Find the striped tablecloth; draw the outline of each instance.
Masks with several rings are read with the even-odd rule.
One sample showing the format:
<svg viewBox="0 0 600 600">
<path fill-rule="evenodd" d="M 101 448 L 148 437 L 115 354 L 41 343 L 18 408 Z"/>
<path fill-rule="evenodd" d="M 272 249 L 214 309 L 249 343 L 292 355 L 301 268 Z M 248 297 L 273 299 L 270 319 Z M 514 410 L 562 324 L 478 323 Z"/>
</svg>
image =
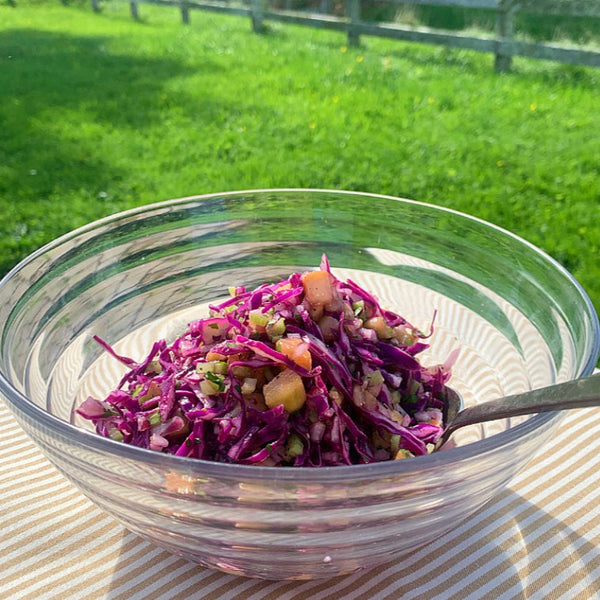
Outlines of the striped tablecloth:
<svg viewBox="0 0 600 600">
<path fill-rule="evenodd" d="M 393 560 L 374 570 L 334 579 L 303 582 L 272 582 L 235 577 L 199 567 L 155 547 L 131 533 L 94 506 L 53 468 L 18 426 L 5 406 L 0 402 L 0 599 L 91 599 L 166 600 L 171 598 L 216 600 L 231 599 L 255 600 L 428 599 L 585 599 L 600 598 L 600 409 L 574 411 L 565 416 L 560 434 L 540 451 L 535 460 L 501 493 L 469 521 L 398 565 Z"/>
</svg>

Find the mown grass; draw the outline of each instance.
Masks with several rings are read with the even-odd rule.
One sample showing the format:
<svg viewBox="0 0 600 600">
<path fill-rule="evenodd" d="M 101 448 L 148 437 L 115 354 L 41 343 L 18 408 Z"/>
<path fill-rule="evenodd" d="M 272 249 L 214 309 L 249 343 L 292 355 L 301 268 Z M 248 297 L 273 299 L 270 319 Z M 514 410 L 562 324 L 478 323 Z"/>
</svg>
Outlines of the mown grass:
<svg viewBox="0 0 600 600">
<path fill-rule="evenodd" d="M 98 217 L 130 207 L 181 196 L 237 189 L 276 187 L 316 187 L 360 190 L 413 198 L 466 211 L 511 230 L 543 248 L 575 274 L 600 310 L 600 117 L 600 70 L 516 58 L 512 73 L 495 75 L 492 55 L 368 38 L 356 49 L 347 47 L 344 34 L 272 24 L 264 36 L 252 33 L 248 19 L 193 12 L 191 26 L 182 26 L 177 9 L 141 5 L 142 23 L 130 20 L 127 3 L 105 3 L 102 14 L 94 14 L 87 3 L 63 6 L 58 3 L 20 4 L 15 8 L 0 4 L 0 274 L 48 240 Z"/>
</svg>

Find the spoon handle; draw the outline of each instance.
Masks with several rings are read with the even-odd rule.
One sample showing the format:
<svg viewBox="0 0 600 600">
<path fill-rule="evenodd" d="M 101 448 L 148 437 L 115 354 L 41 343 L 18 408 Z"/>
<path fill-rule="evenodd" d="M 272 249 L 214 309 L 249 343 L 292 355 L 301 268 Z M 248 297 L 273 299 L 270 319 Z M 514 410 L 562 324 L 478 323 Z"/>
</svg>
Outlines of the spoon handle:
<svg viewBox="0 0 600 600">
<path fill-rule="evenodd" d="M 456 429 L 469 425 L 494 420 L 529 414 L 590 407 L 600 405 L 600 373 L 590 376 L 526 392 L 500 398 L 469 407 L 459 412 L 444 432 L 442 444 Z"/>
</svg>

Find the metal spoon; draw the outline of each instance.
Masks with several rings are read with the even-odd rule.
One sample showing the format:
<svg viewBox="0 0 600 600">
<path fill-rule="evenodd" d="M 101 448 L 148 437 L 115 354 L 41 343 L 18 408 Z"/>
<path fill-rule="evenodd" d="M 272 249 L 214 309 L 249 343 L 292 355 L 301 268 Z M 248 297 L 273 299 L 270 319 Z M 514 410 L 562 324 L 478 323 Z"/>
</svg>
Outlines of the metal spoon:
<svg viewBox="0 0 600 600">
<path fill-rule="evenodd" d="M 447 404 L 444 412 L 446 427 L 442 436 L 436 444 L 434 451 L 439 450 L 456 430 L 465 426 L 500 419 L 530 414 L 596 406 L 600 406 L 600 373 L 586 377 L 538 389 L 504 397 L 462 409 L 462 400 L 459 394 L 451 388 L 447 386 Z"/>
</svg>

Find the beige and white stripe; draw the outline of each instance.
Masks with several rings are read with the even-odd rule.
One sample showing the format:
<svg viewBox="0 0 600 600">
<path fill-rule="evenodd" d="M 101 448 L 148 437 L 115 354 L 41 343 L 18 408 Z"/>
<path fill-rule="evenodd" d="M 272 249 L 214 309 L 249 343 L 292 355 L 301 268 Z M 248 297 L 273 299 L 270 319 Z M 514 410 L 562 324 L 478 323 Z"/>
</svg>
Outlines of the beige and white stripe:
<svg viewBox="0 0 600 600">
<path fill-rule="evenodd" d="M 473 599 L 584 599 L 600 598 L 600 409 L 574 411 L 565 416 L 559 432 L 509 486 L 480 511 L 450 533 L 398 563 L 393 560 L 375 570 L 327 580 L 300 582 L 272 582 L 240 578 L 202 568 L 146 543 L 99 510 L 57 472 L 23 433 L 4 405 L 0 403 L 0 599 L 29 600 L 95 599 L 166 600 L 174 598 L 213 600 L 233 599 L 254 600 L 331 600 L 368 598 L 378 600 Z"/>
</svg>

